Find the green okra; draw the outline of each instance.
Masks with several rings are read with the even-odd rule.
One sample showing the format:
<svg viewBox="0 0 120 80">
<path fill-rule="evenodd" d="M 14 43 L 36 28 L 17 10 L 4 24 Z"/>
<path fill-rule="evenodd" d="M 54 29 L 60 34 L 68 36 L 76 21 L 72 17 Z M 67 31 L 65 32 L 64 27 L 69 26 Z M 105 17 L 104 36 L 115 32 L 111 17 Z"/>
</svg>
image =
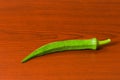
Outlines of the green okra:
<svg viewBox="0 0 120 80">
<path fill-rule="evenodd" d="M 94 50 L 98 49 L 98 47 L 109 43 L 112 41 L 110 39 L 106 39 L 106 40 L 99 41 L 95 38 L 91 38 L 93 39 L 81 40 L 68 40 L 60 41 L 49 43 L 45 45 L 42 46 L 34 51 L 22 60 L 22 62 L 25 62 L 29 60 L 34 57 L 39 56 L 41 56 L 49 53 L 61 51 L 70 50 L 77 50 L 90 49 Z"/>
</svg>

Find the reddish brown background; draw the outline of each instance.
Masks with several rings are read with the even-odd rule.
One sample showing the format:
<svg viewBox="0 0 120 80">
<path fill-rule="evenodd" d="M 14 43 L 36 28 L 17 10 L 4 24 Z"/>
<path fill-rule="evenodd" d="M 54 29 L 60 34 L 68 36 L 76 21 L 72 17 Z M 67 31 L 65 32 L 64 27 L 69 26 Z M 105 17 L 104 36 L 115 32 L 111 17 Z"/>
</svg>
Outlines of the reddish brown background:
<svg viewBox="0 0 120 80">
<path fill-rule="evenodd" d="M 0 0 L 0 80 L 120 80 L 120 43 L 120 0 Z M 90 50 L 78 51 L 70 51 L 62 52 L 51 54 L 44 56 L 35 58 L 23 64 L 21 62 L 22 59 L 35 49 L 46 43 L 53 41 L 71 39 L 85 39 L 92 38 L 97 37 L 98 39 L 102 39 L 111 38 L 112 42 L 110 45 L 106 46 L 99 50 L 95 51 Z"/>
</svg>

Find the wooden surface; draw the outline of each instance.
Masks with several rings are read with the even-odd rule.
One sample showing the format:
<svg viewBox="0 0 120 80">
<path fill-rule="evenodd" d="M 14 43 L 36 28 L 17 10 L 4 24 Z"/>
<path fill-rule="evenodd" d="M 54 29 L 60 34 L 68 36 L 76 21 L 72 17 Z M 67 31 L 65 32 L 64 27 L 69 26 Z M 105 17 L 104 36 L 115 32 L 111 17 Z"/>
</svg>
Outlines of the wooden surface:
<svg viewBox="0 0 120 80">
<path fill-rule="evenodd" d="M 120 0 L 0 0 L 0 80 L 120 80 L 120 23 Z M 37 48 L 45 44 L 50 42 L 59 40 L 76 39 L 85 39 L 96 37 L 100 39 L 112 38 L 112 43 L 96 51 L 89 50 L 77 51 L 68 51 L 51 54 L 40 57 L 35 58 L 22 65 L 21 60 L 31 52 Z"/>
</svg>

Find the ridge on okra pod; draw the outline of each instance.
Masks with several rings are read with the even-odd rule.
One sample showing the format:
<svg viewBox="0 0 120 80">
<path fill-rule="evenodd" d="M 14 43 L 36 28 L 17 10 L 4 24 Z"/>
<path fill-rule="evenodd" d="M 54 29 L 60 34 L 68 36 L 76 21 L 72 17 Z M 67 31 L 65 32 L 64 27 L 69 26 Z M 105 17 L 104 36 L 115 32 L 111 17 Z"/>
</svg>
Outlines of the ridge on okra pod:
<svg viewBox="0 0 120 80">
<path fill-rule="evenodd" d="M 111 39 L 101 40 L 100 41 L 95 38 L 91 38 L 93 39 L 80 40 L 78 39 L 72 40 L 68 40 L 60 41 L 52 42 L 42 46 L 34 51 L 22 60 L 23 63 L 37 56 L 41 56 L 46 54 L 60 51 L 73 50 L 81 50 L 86 49 L 97 50 L 100 46 L 105 45 L 111 42 Z"/>
</svg>

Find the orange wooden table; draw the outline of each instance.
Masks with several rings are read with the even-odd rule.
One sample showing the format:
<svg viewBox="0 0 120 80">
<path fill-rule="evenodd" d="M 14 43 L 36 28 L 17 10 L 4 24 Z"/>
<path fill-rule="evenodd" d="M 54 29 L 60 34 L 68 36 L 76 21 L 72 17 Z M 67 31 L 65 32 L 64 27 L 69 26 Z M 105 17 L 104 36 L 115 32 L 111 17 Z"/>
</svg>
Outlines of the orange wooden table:
<svg viewBox="0 0 120 80">
<path fill-rule="evenodd" d="M 0 80 L 120 80 L 120 0 L 0 0 Z M 59 40 L 76 39 L 85 39 L 92 38 L 96 37 L 101 40 L 103 39 L 110 38 L 112 39 L 112 43 L 100 49 L 95 51 L 91 50 L 73 51 L 68 51 L 51 54 L 40 57 L 35 58 L 23 64 L 21 60 L 30 53 L 37 48 L 45 44 L 50 42 Z"/>
</svg>

